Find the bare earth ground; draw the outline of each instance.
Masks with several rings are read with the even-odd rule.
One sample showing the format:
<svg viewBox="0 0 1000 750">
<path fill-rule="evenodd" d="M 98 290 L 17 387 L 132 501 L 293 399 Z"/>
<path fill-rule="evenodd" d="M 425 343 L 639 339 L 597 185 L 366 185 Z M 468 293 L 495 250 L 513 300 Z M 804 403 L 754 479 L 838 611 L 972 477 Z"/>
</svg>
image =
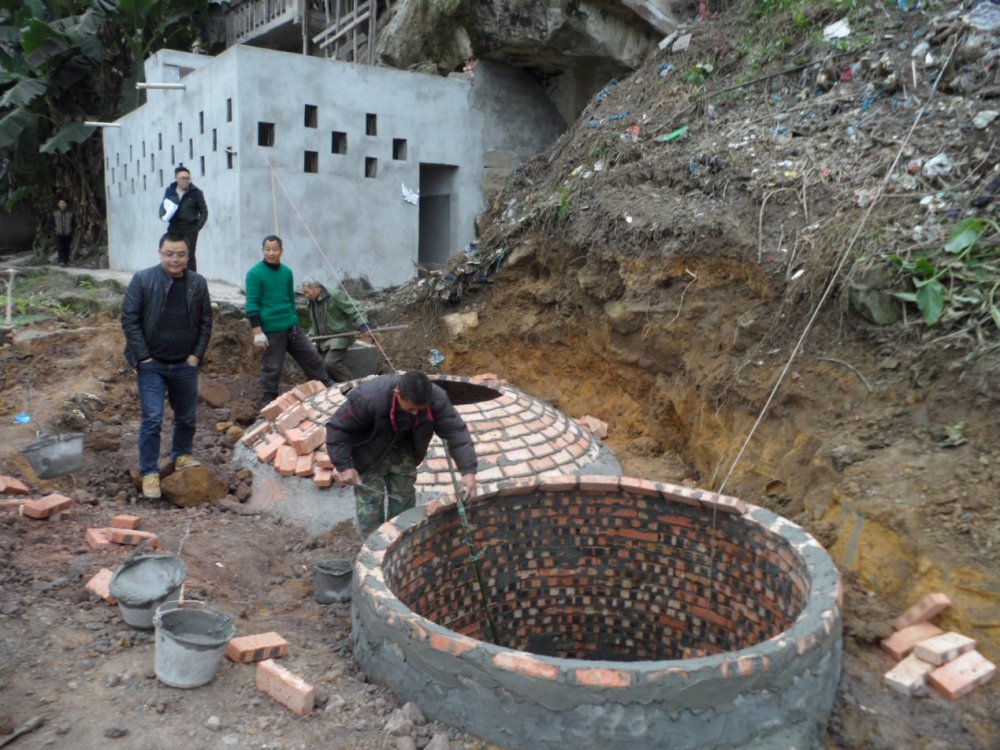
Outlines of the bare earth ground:
<svg viewBox="0 0 1000 750">
<path fill-rule="evenodd" d="M 905 699 L 882 686 L 889 659 L 877 648 L 897 614 L 928 592 L 945 591 L 954 603 L 937 623 L 975 637 L 987 658 L 1000 662 L 1000 511 L 995 498 L 1000 479 L 1000 366 L 995 353 L 974 357 L 966 337 L 941 338 L 910 321 L 884 328 L 864 321 L 839 294 L 827 302 L 751 441 L 740 451 L 846 243 L 863 219 L 857 193 L 874 190 L 903 142 L 920 103 L 930 100 L 933 71 L 911 66 L 909 47 L 927 37 L 939 59 L 969 35 L 954 17 L 920 12 L 902 16 L 877 7 L 874 42 L 841 58 L 830 69 L 859 63 L 854 77 L 815 97 L 798 98 L 816 84 L 815 68 L 699 100 L 677 76 L 696 63 L 731 66 L 740 33 L 732 21 L 698 25 L 686 54 L 659 53 L 593 105 L 553 148 L 518 172 L 482 224 L 482 248 L 503 251 L 504 267 L 488 283 L 471 285 L 451 305 L 428 300 L 424 283 L 369 302 L 379 323 L 409 323 L 407 334 L 385 339 L 395 368 L 425 367 L 432 346 L 446 355 L 441 370 L 462 375 L 491 371 L 576 418 L 591 413 L 612 425 L 608 441 L 629 475 L 716 488 L 773 509 L 803 525 L 829 549 L 845 577 L 845 663 L 836 705 L 822 744 L 832 750 L 992 750 L 1000 738 L 1000 680 L 951 703 L 938 695 Z M 181 511 L 163 502 L 131 504 L 138 411 L 114 313 L 67 316 L 25 326 L 19 344 L 0 350 L 0 472 L 24 476 L 36 490 L 72 493 L 77 505 L 60 520 L 37 522 L 8 513 L 0 518 L 0 732 L 41 714 L 46 726 L 16 741 L 18 747 L 121 748 L 394 748 L 383 729 L 397 702 L 385 689 L 366 684 L 350 654 L 348 610 L 321 606 L 312 599 L 310 565 L 316 560 L 352 554 L 359 544 L 346 526 L 315 539 L 275 519 L 208 508 Z M 179 692 L 153 678 L 153 643 L 81 589 L 93 572 L 119 563 L 125 553 L 91 551 L 83 532 L 122 512 L 138 512 L 171 550 L 181 544 L 194 582 L 191 593 L 236 616 L 240 633 L 278 630 L 293 644 L 285 665 L 321 687 L 328 701 L 309 718 L 298 718 L 254 690 L 252 668 L 224 663 L 214 681 L 202 689 Z M 997 71 L 960 45 L 931 114 L 910 137 L 907 159 L 949 152 L 957 171 L 945 182 L 897 176 L 852 253 L 868 258 L 946 239 L 949 219 L 919 202 L 930 194 L 961 215 L 991 174 L 997 130 L 968 127 L 969 114 L 992 105 L 975 95 Z M 200 408 L 197 453 L 240 495 L 248 491 L 219 425 L 252 423 L 256 365 L 243 320 L 222 316 L 203 378 L 229 390 L 223 405 Z M 85 431 L 87 465 L 72 478 L 37 483 L 19 452 L 39 429 Z M 479 328 L 452 337 L 441 326 L 441 314 L 472 311 L 479 313 Z M 915 84 L 892 96 L 879 92 L 891 66 Z M 453 747 L 483 748 L 483 743 L 450 730 Z M 689 124 L 687 138 L 664 143 L 654 139 Z M 13 425 L 14 414 L 30 411 L 33 424 Z M 419 729 L 418 747 L 443 726 Z M 621 135 L 628 124 L 639 125 L 638 141 Z"/>
</svg>

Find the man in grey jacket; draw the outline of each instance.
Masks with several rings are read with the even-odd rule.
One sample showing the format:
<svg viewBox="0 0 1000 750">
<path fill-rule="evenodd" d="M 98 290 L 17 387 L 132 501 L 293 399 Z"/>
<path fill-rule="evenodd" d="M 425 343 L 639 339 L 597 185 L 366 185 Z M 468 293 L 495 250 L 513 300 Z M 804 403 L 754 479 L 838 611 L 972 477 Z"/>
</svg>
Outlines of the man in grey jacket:
<svg viewBox="0 0 1000 750">
<path fill-rule="evenodd" d="M 399 375 L 383 375 L 355 386 L 327 424 L 327 452 L 337 472 L 337 485 L 354 485 L 358 530 L 363 540 L 385 521 L 414 506 L 417 467 L 423 460 L 434 433 L 446 442 L 460 473 L 463 496 L 470 497 L 475 493 L 477 461 L 474 445 L 466 424 L 451 403 L 447 393 L 421 372 L 412 371 Z M 388 514 L 383 508 L 388 499 Z"/>
<path fill-rule="evenodd" d="M 169 231 L 161 237 L 159 247 L 160 263 L 136 273 L 128 285 L 122 307 L 122 326 L 126 342 L 125 355 L 131 366 L 136 369 L 141 411 L 138 451 L 143 495 L 148 498 L 160 498 L 159 458 L 165 398 L 169 400 L 174 416 L 171 455 L 178 469 L 199 464 L 192 456 L 196 421 L 198 369 L 207 350 L 212 328 L 212 313 L 207 283 L 203 276 L 187 269 L 189 253 L 184 234 Z"/>
</svg>

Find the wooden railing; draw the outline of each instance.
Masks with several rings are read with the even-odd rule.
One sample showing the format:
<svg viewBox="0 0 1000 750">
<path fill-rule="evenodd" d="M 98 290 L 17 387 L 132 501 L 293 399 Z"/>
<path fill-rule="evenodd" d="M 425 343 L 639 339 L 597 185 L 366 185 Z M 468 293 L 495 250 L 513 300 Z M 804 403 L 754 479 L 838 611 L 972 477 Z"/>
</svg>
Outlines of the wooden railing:
<svg viewBox="0 0 1000 750">
<path fill-rule="evenodd" d="M 261 29 L 275 22 L 298 22 L 301 17 L 305 0 L 244 0 L 232 5 L 227 17 L 227 46 L 238 44 L 251 38 Z"/>
</svg>

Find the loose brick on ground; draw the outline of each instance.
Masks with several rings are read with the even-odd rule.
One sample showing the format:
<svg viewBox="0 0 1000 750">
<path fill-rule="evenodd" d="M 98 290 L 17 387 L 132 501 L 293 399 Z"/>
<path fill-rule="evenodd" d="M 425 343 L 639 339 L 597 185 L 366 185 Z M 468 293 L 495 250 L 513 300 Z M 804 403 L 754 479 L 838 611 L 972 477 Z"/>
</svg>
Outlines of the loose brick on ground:
<svg viewBox="0 0 1000 750">
<path fill-rule="evenodd" d="M 42 498 L 38 499 L 29 500 L 24 503 L 22 513 L 26 516 L 37 519 L 44 519 L 68 509 L 72 504 L 72 500 L 68 497 L 57 493 L 53 493 Z"/>
<path fill-rule="evenodd" d="M 914 652 L 917 657 L 935 665 L 939 666 L 951 661 L 963 654 L 974 649 L 977 643 L 974 639 L 956 632 L 947 632 L 916 644 Z"/>
<path fill-rule="evenodd" d="M 602 440 L 606 438 L 608 434 L 608 424 L 604 421 L 590 415 L 585 415 L 578 420 L 580 424 L 596 437 Z"/>
<path fill-rule="evenodd" d="M 141 519 L 138 515 L 115 515 L 111 520 L 111 528 L 132 529 L 136 529 L 139 527 Z"/>
<path fill-rule="evenodd" d="M 927 622 L 945 609 L 951 606 L 951 601 L 945 593 L 933 593 L 927 595 L 897 618 L 893 624 L 896 629 L 900 630 L 908 626 L 922 622 Z"/>
<path fill-rule="evenodd" d="M 89 546 L 95 549 L 105 549 L 111 546 L 110 528 L 87 528 L 85 535 L 85 540 Z"/>
<path fill-rule="evenodd" d="M 116 604 L 117 600 L 110 592 L 110 581 L 114 572 L 108 568 L 103 568 L 89 580 L 85 588 L 94 592 L 109 604 Z"/>
<path fill-rule="evenodd" d="M 151 532 L 131 529 L 112 528 L 108 529 L 110 538 L 113 543 L 134 546 L 139 544 L 145 539 L 149 539 L 152 547 L 159 547 L 159 540 L 157 535 Z"/>
<path fill-rule="evenodd" d="M 23 482 L 16 478 L 8 475 L 0 475 L 0 494 L 14 494 L 25 495 L 30 494 L 30 490 Z"/>
<path fill-rule="evenodd" d="M 0 499 L 0 510 L 9 509 L 16 510 L 23 506 L 27 502 L 29 498 L 22 497 L 18 499 Z"/>
<path fill-rule="evenodd" d="M 966 653 L 945 665 L 937 668 L 928 675 L 928 681 L 948 698 L 953 700 L 966 694 L 976 687 L 989 681 L 996 674 L 996 666 L 977 651 L 973 650 Z"/>
<path fill-rule="evenodd" d="M 317 468 L 313 477 L 314 482 L 318 487 L 323 488 L 329 487 L 334 483 L 333 469 Z"/>
<path fill-rule="evenodd" d="M 903 695 L 910 696 L 921 695 L 925 693 L 928 674 L 935 669 L 934 665 L 921 659 L 914 654 L 910 654 L 884 675 L 884 682 L 891 689 Z"/>
<path fill-rule="evenodd" d="M 313 709 L 316 689 L 301 678 L 275 662 L 271 658 L 258 663 L 255 676 L 255 682 L 257 689 L 263 691 L 298 715 L 306 717 Z"/>
<path fill-rule="evenodd" d="M 247 663 L 287 656 L 288 642 L 276 632 L 268 632 L 266 633 L 235 637 L 229 641 L 226 648 L 225 655 L 232 661 L 240 663 Z"/>
<path fill-rule="evenodd" d="M 901 660 L 911 652 L 917 643 L 944 633 L 941 629 L 930 623 L 918 623 L 898 630 L 890 637 L 881 642 L 882 648 L 897 660 Z"/>
</svg>

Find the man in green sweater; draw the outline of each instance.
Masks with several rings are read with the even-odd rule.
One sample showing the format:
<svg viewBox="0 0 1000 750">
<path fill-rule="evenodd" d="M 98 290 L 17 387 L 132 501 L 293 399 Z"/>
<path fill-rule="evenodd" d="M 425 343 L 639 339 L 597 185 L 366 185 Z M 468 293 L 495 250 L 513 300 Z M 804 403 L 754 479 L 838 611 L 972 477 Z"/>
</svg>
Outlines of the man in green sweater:
<svg viewBox="0 0 1000 750">
<path fill-rule="evenodd" d="M 327 375 L 336 382 L 351 380 L 353 376 L 346 363 L 346 353 L 356 337 L 352 335 L 336 335 L 358 332 L 364 334 L 369 331 L 364 308 L 344 291 L 338 290 L 329 291 L 311 275 L 302 282 L 303 293 L 309 301 L 310 328 L 309 335 L 321 339 L 315 342 L 322 355 Z"/>
<path fill-rule="evenodd" d="M 261 407 L 277 397 L 280 378 L 286 353 L 291 355 L 303 370 L 308 379 L 321 381 L 328 386 L 332 384 L 324 369 L 323 362 L 316 348 L 300 326 L 296 310 L 293 272 L 280 262 L 283 251 L 282 241 L 278 236 L 270 235 L 263 240 L 263 260 L 251 268 L 246 274 L 246 314 L 251 323 L 255 346 L 262 351 L 260 381 Z"/>
</svg>

